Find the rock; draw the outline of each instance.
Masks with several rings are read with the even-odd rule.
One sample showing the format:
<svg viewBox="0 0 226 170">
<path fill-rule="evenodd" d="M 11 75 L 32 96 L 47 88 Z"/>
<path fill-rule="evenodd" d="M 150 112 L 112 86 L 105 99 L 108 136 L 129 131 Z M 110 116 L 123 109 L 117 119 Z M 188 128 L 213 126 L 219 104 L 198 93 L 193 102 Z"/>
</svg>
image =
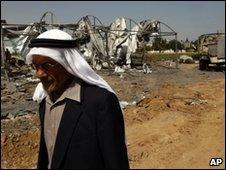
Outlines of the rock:
<svg viewBox="0 0 226 170">
<path fill-rule="evenodd" d="M 7 118 L 9 113 L 5 112 L 1 112 L 1 119 L 3 119 Z"/>
<path fill-rule="evenodd" d="M 8 138 L 7 134 L 5 133 L 1 133 L 1 144 L 5 144 Z"/>
<path fill-rule="evenodd" d="M 14 119 L 15 117 L 16 116 L 10 113 L 9 112 L 7 117 L 10 119 Z"/>
<path fill-rule="evenodd" d="M 25 79 L 29 82 L 33 82 L 36 83 L 41 81 L 37 78 L 33 79 L 29 77 L 30 78 L 27 78 Z"/>
<path fill-rule="evenodd" d="M 4 90 L 6 87 L 6 85 L 1 83 L 1 90 Z"/>
<path fill-rule="evenodd" d="M 17 91 L 22 92 L 26 92 L 27 90 L 25 88 L 21 88 Z"/>
<path fill-rule="evenodd" d="M 183 55 L 179 57 L 179 63 L 188 63 L 186 64 L 190 63 L 194 63 L 194 61 L 192 57 L 185 55 Z"/>
<path fill-rule="evenodd" d="M 120 105 L 123 110 L 127 105 L 129 105 L 129 103 L 125 101 L 120 101 Z"/>
<path fill-rule="evenodd" d="M 124 79 L 124 77 L 121 73 L 120 78 L 123 79 Z"/>
<path fill-rule="evenodd" d="M 25 98 L 26 101 L 33 101 L 33 99 L 31 98 Z"/>
<path fill-rule="evenodd" d="M 11 98 L 8 96 L 2 96 L 1 98 L 1 102 L 9 102 Z"/>
<path fill-rule="evenodd" d="M 121 73 L 125 72 L 125 69 L 122 68 L 118 66 L 116 66 L 114 72 L 117 73 Z"/>
</svg>

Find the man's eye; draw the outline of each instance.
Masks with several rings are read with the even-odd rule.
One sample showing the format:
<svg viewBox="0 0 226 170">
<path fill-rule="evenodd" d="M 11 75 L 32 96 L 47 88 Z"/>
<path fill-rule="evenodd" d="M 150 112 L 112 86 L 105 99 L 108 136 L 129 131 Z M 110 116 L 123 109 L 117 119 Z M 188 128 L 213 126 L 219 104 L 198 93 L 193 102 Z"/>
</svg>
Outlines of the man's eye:
<svg viewBox="0 0 226 170">
<path fill-rule="evenodd" d="M 50 63 L 46 63 L 42 65 L 45 67 L 52 67 L 54 65 Z"/>
</svg>

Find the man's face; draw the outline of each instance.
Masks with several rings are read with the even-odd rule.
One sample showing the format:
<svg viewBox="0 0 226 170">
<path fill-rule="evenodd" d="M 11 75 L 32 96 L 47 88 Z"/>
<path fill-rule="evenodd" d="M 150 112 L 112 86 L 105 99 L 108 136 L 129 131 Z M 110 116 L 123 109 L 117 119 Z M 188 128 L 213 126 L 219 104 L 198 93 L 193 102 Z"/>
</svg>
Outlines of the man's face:
<svg viewBox="0 0 226 170">
<path fill-rule="evenodd" d="M 49 94 L 53 92 L 58 92 L 62 90 L 68 81 L 68 80 L 72 78 L 72 75 L 66 71 L 66 69 L 57 62 L 49 57 L 37 55 L 33 55 L 33 58 L 32 63 L 36 70 L 36 77 L 40 79 L 43 85 L 43 87 L 47 92 Z"/>
</svg>

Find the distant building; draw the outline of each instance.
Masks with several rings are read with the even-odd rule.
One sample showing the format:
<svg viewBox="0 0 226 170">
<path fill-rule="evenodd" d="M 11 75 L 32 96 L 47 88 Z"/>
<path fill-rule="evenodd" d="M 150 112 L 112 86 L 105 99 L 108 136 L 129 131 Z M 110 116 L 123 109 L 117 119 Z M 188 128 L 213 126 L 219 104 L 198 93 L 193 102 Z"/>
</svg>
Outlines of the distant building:
<svg viewBox="0 0 226 170">
<path fill-rule="evenodd" d="M 185 50 L 187 50 L 191 52 L 197 49 L 194 44 L 194 43 L 188 40 L 188 39 L 187 37 L 185 41 L 182 41 L 181 39 L 181 44 L 183 45 Z"/>
<path fill-rule="evenodd" d="M 191 43 L 188 39 L 187 37 L 184 43 L 183 41 L 183 45 L 185 49 L 187 49 L 191 48 Z"/>
</svg>

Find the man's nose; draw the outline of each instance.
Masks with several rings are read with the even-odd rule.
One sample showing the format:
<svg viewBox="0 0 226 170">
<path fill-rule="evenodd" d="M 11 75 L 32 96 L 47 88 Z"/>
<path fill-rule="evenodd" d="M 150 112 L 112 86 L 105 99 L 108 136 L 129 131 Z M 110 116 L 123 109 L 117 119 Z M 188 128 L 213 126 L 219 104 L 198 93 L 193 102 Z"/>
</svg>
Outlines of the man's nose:
<svg viewBox="0 0 226 170">
<path fill-rule="evenodd" d="M 36 76 L 38 78 L 43 78 L 47 76 L 46 72 L 41 68 L 40 67 L 36 69 L 35 77 Z"/>
</svg>

